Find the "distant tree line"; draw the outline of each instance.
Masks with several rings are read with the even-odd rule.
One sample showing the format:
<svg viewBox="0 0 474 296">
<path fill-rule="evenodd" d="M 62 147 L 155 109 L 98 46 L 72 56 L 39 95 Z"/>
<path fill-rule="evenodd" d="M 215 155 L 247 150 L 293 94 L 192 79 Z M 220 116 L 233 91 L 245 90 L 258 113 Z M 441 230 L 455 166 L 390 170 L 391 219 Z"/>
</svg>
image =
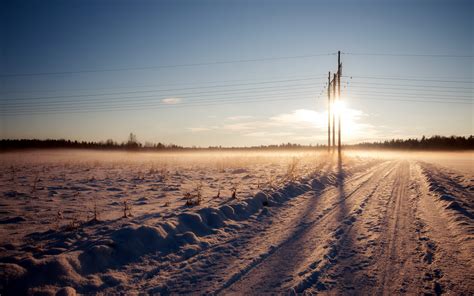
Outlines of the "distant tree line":
<svg viewBox="0 0 474 296">
<path fill-rule="evenodd" d="M 439 136 L 436 135 L 428 138 L 424 136 L 420 139 L 415 138 L 405 139 L 397 139 L 387 140 L 382 142 L 362 143 L 357 144 L 355 145 L 350 145 L 355 148 L 370 148 L 381 149 L 385 148 L 392 149 L 421 150 L 469 150 L 474 149 L 474 138 L 472 135 L 468 137 L 452 136 L 451 137 Z"/>
<path fill-rule="evenodd" d="M 119 143 L 110 139 L 109 140 L 96 142 L 92 141 L 76 141 L 61 139 L 49 139 L 45 140 L 31 139 L 21 139 L 17 140 L 9 139 L 0 140 L 0 151 L 4 151 L 28 149 L 87 149 L 110 150 L 151 151 L 176 150 L 276 150 L 280 149 L 285 150 L 309 150 L 326 149 L 327 145 L 304 145 L 287 143 L 276 145 L 266 145 L 247 147 L 224 147 L 220 146 L 198 147 L 184 147 L 173 144 L 169 144 L 145 142 L 145 144 L 140 143 L 132 132 L 126 142 Z M 439 136 L 433 136 L 429 138 L 424 136 L 420 139 L 396 139 L 379 142 L 368 142 L 345 146 L 346 148 L 357 149 L 393 149 L 416 150 L 469 150 L 474 149 L 474 138 L 472 135 L 468 137 L 461 137 L 453 136 L 449 137 Z"/>
<path fill-rule="evenodd" d="M 76 141 L 61 139 L 48 139 L 44 140 L 34 139 L 24 139 L 14 140 L 8 139 L 0 140 L 0 151 L 27 149 L 91 149 L 114 150 L 130 150 L 134 151 L 141 150 L 165 150 L 182 149 L 184 148 L 173 144 L 153 143 L 146 142 L 144 146 L 138 141 L 136 135 L 131 132 L 128 139 L 126 142 L 119 143 L 111 139 L 104 141 L 95 142 L 93 141 Z"/>
</svg>

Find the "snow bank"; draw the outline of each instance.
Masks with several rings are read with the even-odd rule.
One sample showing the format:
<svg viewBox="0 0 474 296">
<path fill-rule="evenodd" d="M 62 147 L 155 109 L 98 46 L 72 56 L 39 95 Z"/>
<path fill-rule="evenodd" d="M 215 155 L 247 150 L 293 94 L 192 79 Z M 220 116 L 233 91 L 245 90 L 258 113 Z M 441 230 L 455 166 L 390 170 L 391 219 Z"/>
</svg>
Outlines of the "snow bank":
<svg viewBox="0 0 474 296">
<path fill-rule="evenodd" d="M 444 180 L 430 172 L 425 170 L 425 175 L 428 185 L 430 191 L 437 197 L 438 201 L 443 203 L 445 208 L 449 210 L 455 211 L 457 215 L 462 215 L 470 219 L 474 219 L 474 214 L 471 203 L 469 205 L 469 198 L 466 199 L 462 197 L 467 193 L 458 191 L 465 191 L 458 188 L 453 187 L 456 183 Z M 470 192 L 466 194 L 469 196 L 472 194 Z"/>
<path fill-rule="evenodd" d="M 109 287 L 121 281 L 120 276 L 116 277 L 103 273 L 140 259 L 143 255 L 150 254 L 165 255 L 171 253 L 187 258 L 192 257 L 208 245 L 203 238 L 214 233 L 227 230 L 226 226 L 242 221 L 261 211 L 264 207 L 277 205 L 311 190 L 322 190 L 326 186 L 335 182 L 334 174 L 301 182 L 290 182 L 275 192 L 267 192 L 261 191 L 251 197 L 217 207 L 202 208 L 194 212 L 184 212 L 170 219 L 150 225 L 144 225 L 131 222 L 124 224 L 119 220 L 114 224 L 118 227 L 107 227 L 107 231 L 101 230 L 100 239 L 94 242 L 77 246 L 71 251 L 66 251 L 56 255 L 46 254 L 36 255 L 37 259 L 30 253 L 25 257 L 19 258 L 12 257 L 8 259 L 11 263 L 1 263 L 1 290 L 16 294 L 37 293 L 68 295 L 75 295 L 75 288 L 81 293 L 87 293 Z M 65 235 L 57 233 L 63 240 Z"/>
<path fill-rule="evenodd" d="M 449 219 L 449 227 L 454 230 L 453 233 L 460 241 L 468 241 L 474 239 L 474 200 L 472 197 L 472 183 L 470 179 L 464 182 L 463 177 L 452 172 L 442 171 L 438 170 L 436 166 L 424 163 L 421 167 L 427 183 L 429 191 L 434 198 L 435 202 L 443 211 Z"/>
</svg>

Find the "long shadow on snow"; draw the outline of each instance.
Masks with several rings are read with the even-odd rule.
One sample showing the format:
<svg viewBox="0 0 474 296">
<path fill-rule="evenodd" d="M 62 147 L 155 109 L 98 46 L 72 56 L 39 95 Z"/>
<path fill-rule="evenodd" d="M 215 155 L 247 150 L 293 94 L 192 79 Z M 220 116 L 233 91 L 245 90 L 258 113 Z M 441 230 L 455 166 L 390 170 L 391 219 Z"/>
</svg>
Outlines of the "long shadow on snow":
<svg viewBox="0 0 474 296">
<path fill-rule="evenodd" d="M 253 293 L 261 293 L 276 292 L 281 290 L 285 280 L 292 280 L 292 276 L 298 272 L 302 264 L 308 263 L 308 258 L 314 250 L 307 250 L 300 246 L 307 240 L 311 240 L 313 235 L 312 231 L 311 222 L 305 221 L 305 218 L 311 215 L 318 207 L 321 199 L 316 195 L 321 193 L 323 188 L 315 189 L 315 194 L 307 208 L 301 215 L 298 225 L 283 243 L 281 243 L 271 255 L 271 260 L 265 261 L 265 264 L 270 264 L 263 272 L 256 275 L 259 279 L 254 287 L 248 287 Z M 342 221 L 347 215 L 347 208 L 345 204 L 346 195 L 344 191 L 345 174 L 342 164 L 342 157 L 338 156 L 337 170 L 336 175 L 336 183 L 338 187 L 338 196 L 335 202 L 339 204 L 339 210 L 337 215 L 337 219 Z M 298 288 L 296 292 L 301 292 L 317 282 L 318 274 L 313 272 L 311 277 L 302 285 Z M 328 261 L 334 263 L 339 247 L 335 244 L 328 246 Z M 327 177 L 330 170 L 328 170 L 321 178 Z M 285 254 L 284 250 L 290 249 L 290 252 Z M 334 165 L 332 157 L 330 166 Z M 316 220 L 318 220 L 324 215 L 320 215 Z M 227 286 L 233 285 L 231 281 Z M 338 237 L 340 233 L 335 232 Z M 251 271 L 246 274 L 251 274 Z"/>
<path fill-rule="evenodd" d="M 353 214 L 360 214 L 360 208 L 350 215 L 351 210 L 345 201 L 348 197 L 344 186 L 346 175 L 342 165 L 343 160 L 341 155 L 338 155 L 337 176 L 338 199 L 335 201 L 338 205 L 334 221 L 340 225 L 332 232 L 332 239 L 326 247 L 325 256 L 311 266 L 313 269 L 298 285 L 294 287 L 296 293 L 300 294 L 306 291 L 312 292 L 323 291 L 331 288 L 335 283 L 339 286 L 342 286 L 343 291 L 348 294 L 354 294 L 354 284 L 353 269 L 359 267 L 356 257 L 354 241 L 355 234 L 350 231 L 353 224 L 356 218 Z M 324 279 L 328 276 L 331 283 L 324 283 Z M 329 274 L 330 270 L 334 270 Z"/>
<path fill-rule="evenodd" d="M 302 213 L 299 222 L 301 223 L 296 222 L 297 226 L 290 235 L 289 234 L 287 239 L 256 260 L 237 274 L 234 274 L 221 288 L 213 292 L 218 294 L 252 272 L 256 266 L 283 247 L 288 244 L 294 243 L 295 239 L 304 234 L 308 223 L 303 220 L 314 211 L 314 209 L 318 207 L 320 200 L 316 195 L 324 191 L 326 188 L 323 183 L 316 182 L 316 183 L 312 185 L 315 196 L 312 198 L 307 210 Z M 275 257 L 277 261 L 272 269 L 268 270 L 264 273 L 259 275 L 261 282 L 254 287 L 249 287 L 246 282 L 246 287 L 254 294 L 264 291 L 266 287 L 272 286 L 274 288 L 269 290 L 276 290 L 281 283 L 281 281 L 285 275 L 292 275 L 291 271 L 295 270 L 298 266 L 299 262 L 296 260 L 292 260 L 289 258 L 296 259 L 299 253 L 289 256 L 285 256 Z M 323 174 L 311 177 L 314 180 L 322 180 L 328 178 L 331 172 L 334 161 L 333 162 L 332 156 L 326 170 Z M 238 261 L 237 258 L 228 263 L 233 266 Z M 277 279 L 279 282 L 269 282 L 273 279 Z M 285 273 L 281 276 L 276 275 L 276 273 L 281 273 Z"/>
</svg>

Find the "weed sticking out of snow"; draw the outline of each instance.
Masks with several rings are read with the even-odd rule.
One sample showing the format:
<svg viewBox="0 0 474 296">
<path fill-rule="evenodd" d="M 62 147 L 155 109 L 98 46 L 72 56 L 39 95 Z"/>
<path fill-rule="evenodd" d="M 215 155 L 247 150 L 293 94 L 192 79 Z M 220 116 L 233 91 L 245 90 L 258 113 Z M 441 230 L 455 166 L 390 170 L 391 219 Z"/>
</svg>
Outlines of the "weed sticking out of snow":
<svg viewBox="0 0 474 296">
<path fill-rule="evenodd" d="M 124 200 L 123 203 L 123 218 L 133 217 L 131 210 L 132 210 L 132 207 L 128 200 Z"/>
</svg>

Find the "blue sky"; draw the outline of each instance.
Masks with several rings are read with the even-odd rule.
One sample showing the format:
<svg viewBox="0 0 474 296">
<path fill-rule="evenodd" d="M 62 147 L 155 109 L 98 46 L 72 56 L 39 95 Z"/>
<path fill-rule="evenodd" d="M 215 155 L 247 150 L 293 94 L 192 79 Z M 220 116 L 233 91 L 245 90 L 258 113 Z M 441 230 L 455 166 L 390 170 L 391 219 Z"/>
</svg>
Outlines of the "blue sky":
<svg viewBox="0 0 474 296">
<path fill-rule="evenodd" d="M 344 96 L 346 105 L 344 131 L 346 142 L 370 141 L 396 137 L 420 137 L 424 135 L 473 135 L 472 81 L 473 77 L 473 1 L 380 1 L 3 1 L 1 5 L 0 108 L 1 138 L 68 138 L 82 140 L 125 140 L 129 132 L 137 133 L 139 140 L 202 146 L 212 145 L 237 146 L 293 142 L 305 144 L 326 143 L 326 96 L 319 96 L 327 79 L 327 72 L 336 70 L 336 50 L 342 50 Z M 392 53 L 397 55 L 354 55 L 357 53 Z M 443 56 L 401 56 L 397 54 L 447 55 Z M 176 67 L 148 68 L 181 64 Z"/>
</svg>

